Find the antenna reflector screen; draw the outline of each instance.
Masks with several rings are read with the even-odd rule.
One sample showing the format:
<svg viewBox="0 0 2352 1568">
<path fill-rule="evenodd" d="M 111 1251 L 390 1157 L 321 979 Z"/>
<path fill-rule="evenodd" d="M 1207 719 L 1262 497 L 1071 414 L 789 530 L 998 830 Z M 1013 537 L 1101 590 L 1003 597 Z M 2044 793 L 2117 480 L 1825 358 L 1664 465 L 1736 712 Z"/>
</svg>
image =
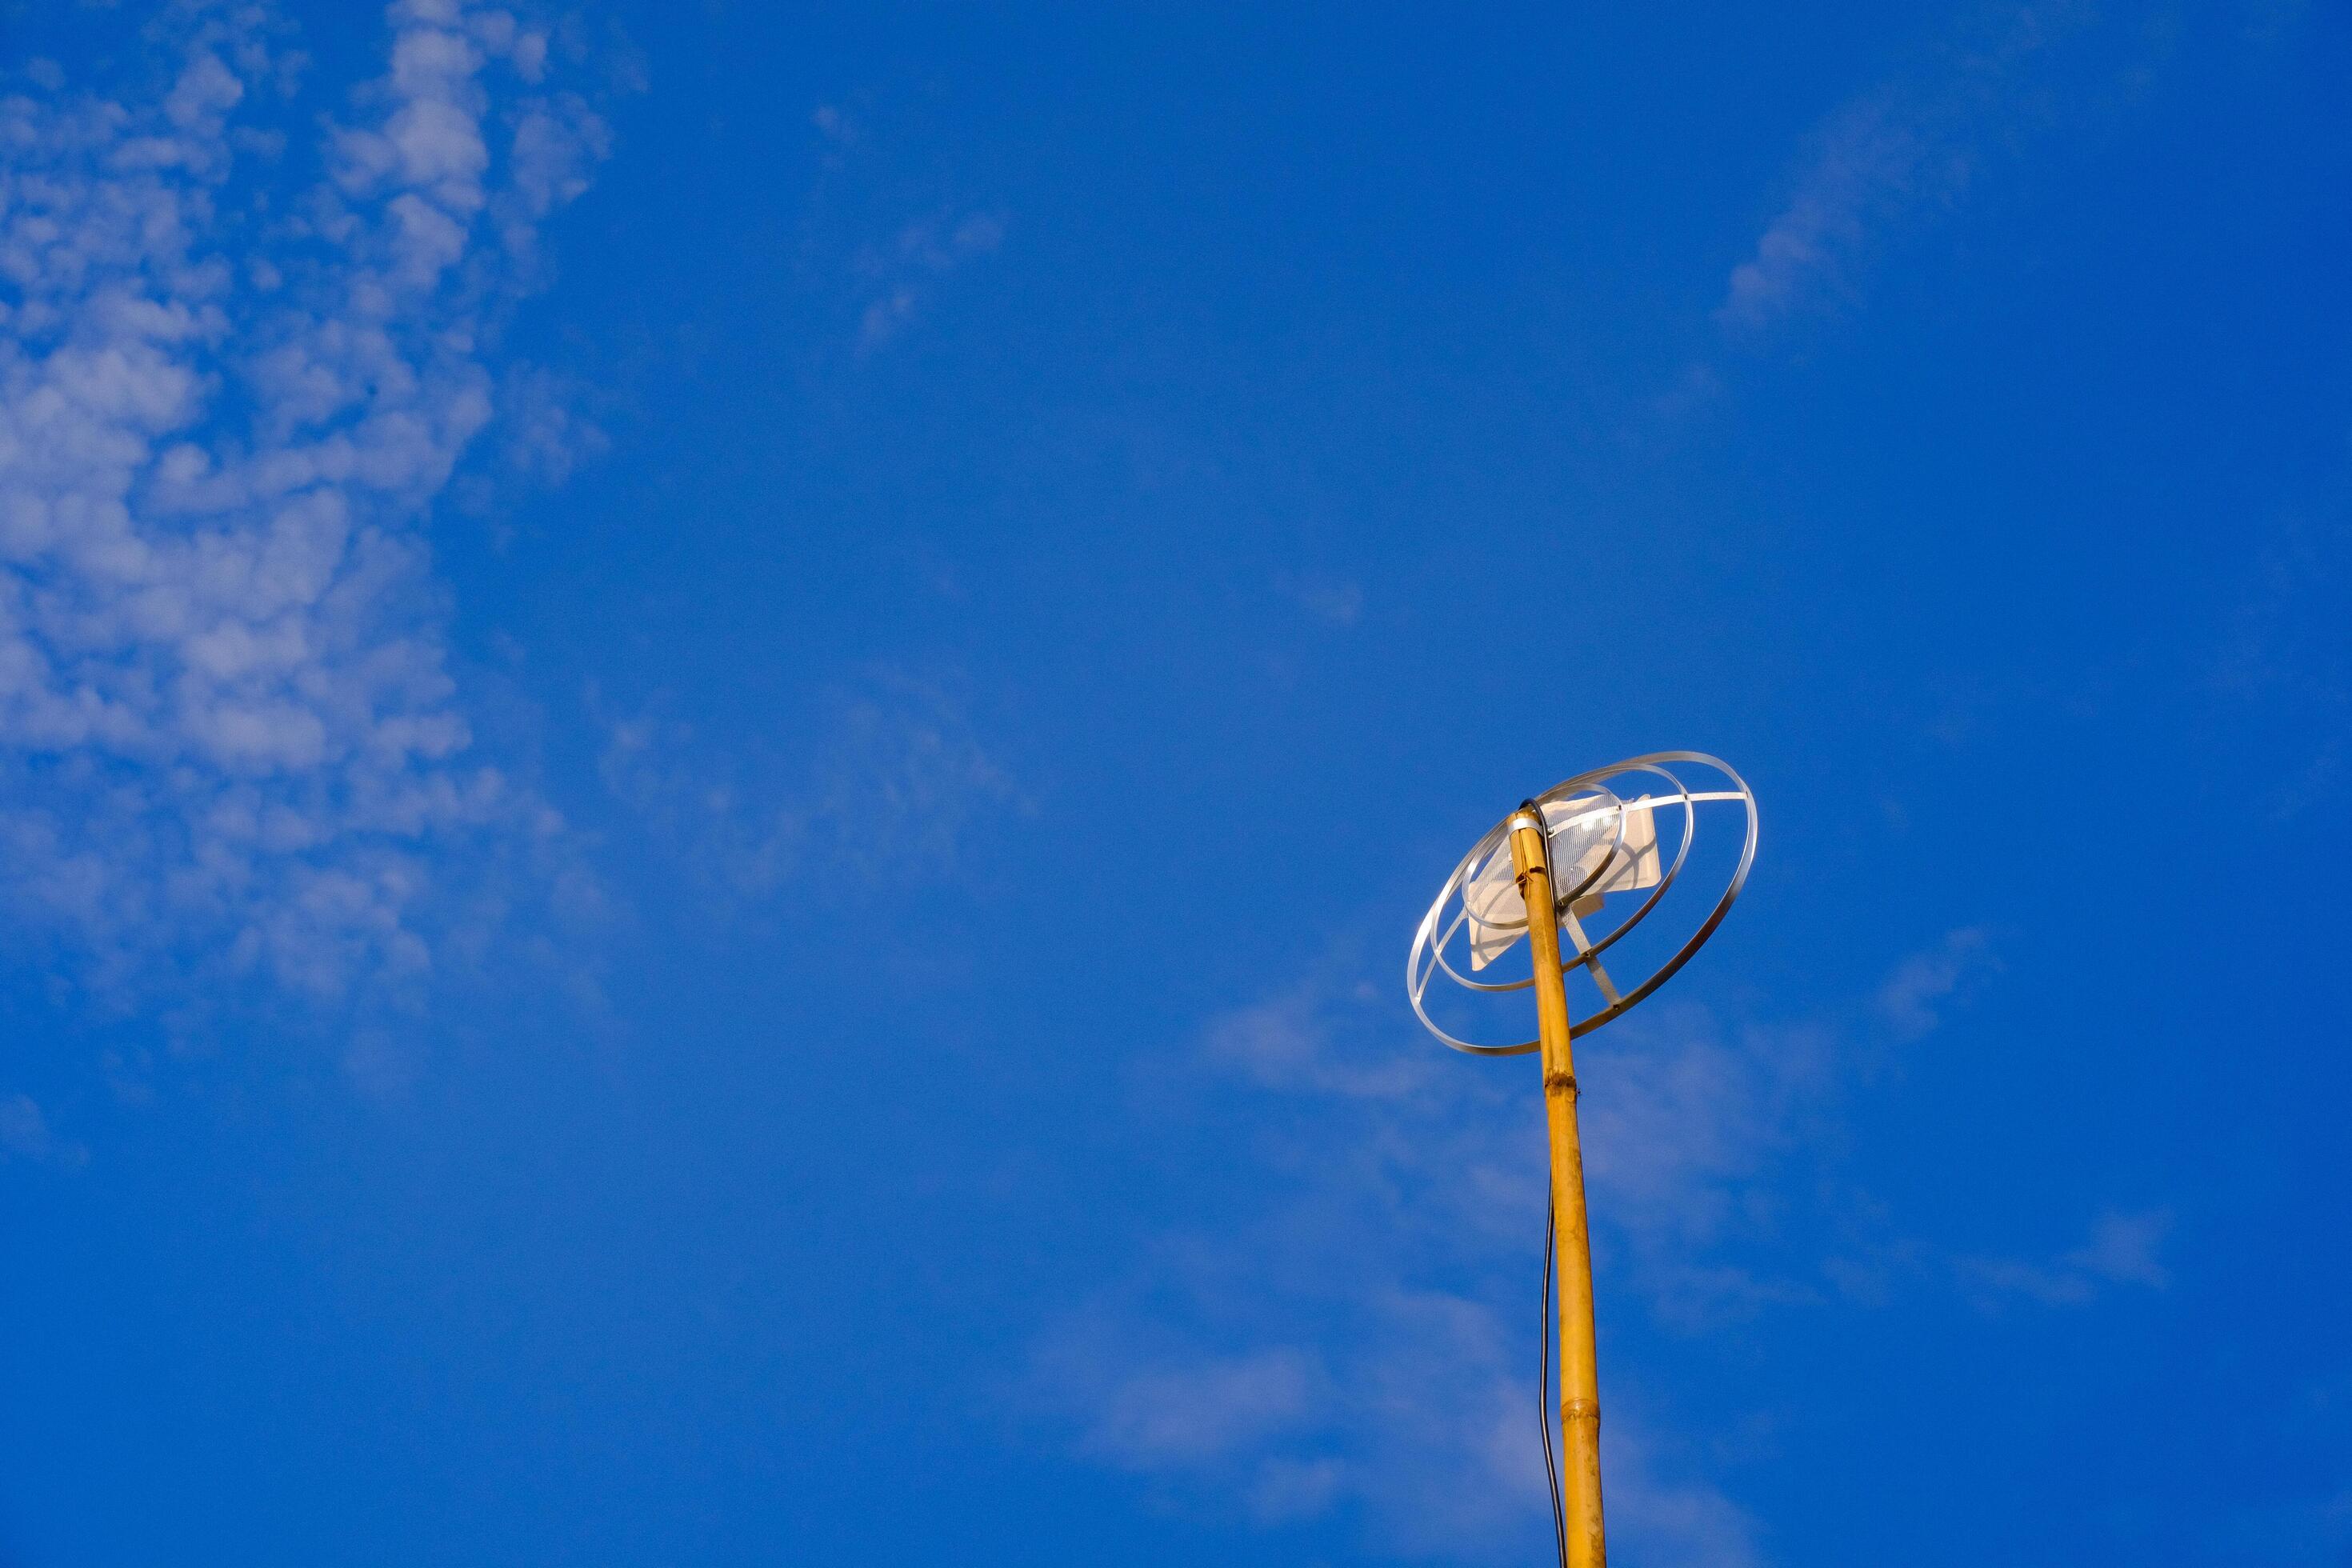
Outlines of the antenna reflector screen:
<svg viewBox="0 0 2352 1568">
<path fill-rule="evenodd" d="M 1582 919 L 1601 910 L 1605 895 L 1656 887 L 1662 875 L 1652 796 L 1623 802 L 1604 791 L 1542 804 L 1552 885 L 1556 899 L 1573 900 L 1562 909 Z M 1518 887 L 1508 837 L 1506 833 L 1463 887 L 1462 898 L 1473 969 L 1483 969 L 1499 958 L 1527 932 L 1527 907 Z"/>
</svg>

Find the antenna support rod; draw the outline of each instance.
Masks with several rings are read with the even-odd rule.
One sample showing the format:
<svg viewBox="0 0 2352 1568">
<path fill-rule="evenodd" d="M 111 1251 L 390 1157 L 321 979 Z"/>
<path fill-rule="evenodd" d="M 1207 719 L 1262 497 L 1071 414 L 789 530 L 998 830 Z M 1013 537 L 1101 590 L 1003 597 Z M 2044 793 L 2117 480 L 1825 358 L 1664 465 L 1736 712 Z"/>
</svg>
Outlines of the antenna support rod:
<svg viewBox="0 0 2352 1568">
<path fill-rule="evenodd" d="M 1548 861 L 1548 843 L 1540 815 L 1531 803 L 1508 823 L 1516 879 L 1526 905 L 1538 1015 L 1538 1033 L 1549 1136 L 1559 1291 L 1563 1487 L 1570 1568 L 1606 1568 L 1599 1447 L 1600 1414 L 1591 1268 L 1569 1014 L 1561 965 L 1559 919 Z"/>
</svg>

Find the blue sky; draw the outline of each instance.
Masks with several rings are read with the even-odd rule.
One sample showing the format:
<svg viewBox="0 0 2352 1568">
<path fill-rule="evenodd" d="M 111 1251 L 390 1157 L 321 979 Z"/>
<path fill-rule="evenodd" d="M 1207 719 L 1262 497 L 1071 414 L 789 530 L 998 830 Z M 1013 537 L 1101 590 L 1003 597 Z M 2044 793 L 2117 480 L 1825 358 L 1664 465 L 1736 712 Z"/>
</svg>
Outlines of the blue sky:
<svg viewBox="0 0 2352 1568">
<path fill-rule="evenodd" d="M 1517 799 L 1580 768 L 1671 746 L 1720 752 L 1757 787 L 1766 834 L 1750 890 L 1699 961 L 1584 1053 L 1613 1547 L 1624 1564 L 2352 1563 L 2346 925 L 2352 386 L 2345 18 L 2291 0 L 1664 11 L 666 5 L 15 4 L 0 13 L 0 1563 L 1506 1563 L 1547 1550 L 1534 1383 L 1544 1156 L 1533 1064 L 1454 1058 L 1418 1034 L 1397 982 L 1412 922 L 1466 842 Z"/>
</svg>

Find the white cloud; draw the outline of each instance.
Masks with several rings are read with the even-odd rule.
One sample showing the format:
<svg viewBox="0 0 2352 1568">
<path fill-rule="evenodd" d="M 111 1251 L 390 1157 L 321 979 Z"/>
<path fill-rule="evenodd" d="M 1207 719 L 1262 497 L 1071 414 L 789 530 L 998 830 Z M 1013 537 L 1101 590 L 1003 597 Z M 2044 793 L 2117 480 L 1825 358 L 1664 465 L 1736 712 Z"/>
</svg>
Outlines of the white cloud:
<svg viewBox="0 0 2352 1568">
<path fill-rule="evenodd" d="M 881 667 L 832 690 L 806 752 L 782 778 L 749 777 L 741 759 L 709 756 L 691 728 L 652 711 L 624 719 L 599 712 L 607 739 L 600 763 L 606 784 L 622 801 L 646 815 L 656 831 L 711 887 L 730 896 L 762 897 L 814 875 L 877 887 L 910 857 L 934 876 L 951 871 L 976 826 L 1023 803 L 1015 780 L 945 679 Z"/>
<path fill-rule="evenodd" d="M 1727 1026 L 1705 1009 L 1664 1003 L 1613 1026 L 1580 1048 L 1580 1078 L 1604 1088 L 1583 1098 L 1587 1175 L 1594 1206 L 1629 1275 L 1664 1318 L 1689 1328 L 1747 1314 L 1768 1304 L 1811 1300 L 1819 1291 L 1812 1281 L 1761 1274 L 1727 1256 L 1753 1250 L 1740 1245 L 1772 1233 L 1781 1186 L 1804 1130 L 1822 1117 L 1840 1085 L 1842 1041 L 1822 1023 Z"/>
<path fill-rule="evenodd" d="M 1767 224 L 1750 257 L 1733 268 L 1716 319 L 1729 330 L 1759 331 L 1853 287 L 1853 274 L 1887 229 L 1919 211 L 1957 198 L 1975 174 L 1985 151 L 2043 113 L 2033 102 L 2037 74 L 2055 46 L 2095 19 L 2090 5 L 2062 0 L 2057 4 L 2012 5 L 1991 15 L 1978 32 L 1945 44 L 1928 68 L 1862 94 L 1832 113 L 1811 136 L 1810 153 L 1794 175 L 1787 202 Z"/>
<path fill-rule="evenodd" d="M 1356 581 L 1315 574 L 1294 577 L 1286 574 L 1276 579 L 1278 590 L 1294 598 L 1310 618 L 1332 627 L 1351 627 L 1360 620 L 1366 602 L 1362 585 Z"/>
<path fill-rule="evenodd" d="M 1612 1420 L 1603 1430 L 1604 1507 L 1613 1539 L 1639 1542 L 1638 1561 L 1651 1568 L 1759 1568 L 1767 1559 L 1762 1548 L 1762 1528 L 1757 1519 L 1714 1487 L 1698 1480 L 1676 1479 L 1662 1468 L 1646 1433 L 1621 1417 Z"/>
<path fill-rule="evenodd" d="M 1008 229 L 1003 214 L 982 211 L 955 217 L 943 215 L 914 221 L 903 226 L 888 245 L 867 247 L 858 258 L 857 269 L 876 290 L 861 316 L 860 348 L 871 352 L 890 341 L 922 311 L 938 279 L 1000 249 Z"/>
<path fill-rule="evenodd" d="M 1941 1022 L 1938 1008 L 1962 997 L 1969 984 L 2000 969 L 1999 962 L 1991 951 L 1987 934 L 1981 928 L 1970 927 L 1952 930 L 1936 948 L 1911 956 L 1899 963 L 1880 989 L 1875 1002 L 1882 1018 L 1899 1039 L 1915 1040 L 1933 1031 Z"/>
<path fill-rule="evenodd" d="M 859 356 L 871 355 L 897 341 L 931 311 L 950 279 L 1000 252 L 1011 233 L 1011 216 L 1003 208 L 946 201 L 910 212 L 906 201 L 903 167 L 881 181 L 885 162 L 893 162 L 888 122 L 869 121 L 865 110 L 828 102 L 815 107 L 809 119 L 817 139 L 818 175 L 806 205 L 801 255 L 805 281 L 828 293 L 844 289 L 844 302 L 856 320 L 853 347 Z"/>
<path fill-rule="evenodd" d="M 1368 1053 L 1350 1049 L 1335 1037 L 1366 1004 L 1377 1005 L 1380 994 L 1366 982 L 1349 989 L 1344 1013 L 1320 983 L 1309 981 L 1266 1001 L 1239 1008 L 1213 1020 L 1204 1034 L 1204 1054 L 1214 1066 L 1238 1073 L 1265 1089 L 1357 1096 L 1390 1097 L 1406 1093 L 1424 1084 L 1429 1074 L 1425 1061 L 1400 1051 Z"/>
<path fill-rule="evenodd" d="M 1459 1561 L 1496 1561 L 1542 1550 L 1549 1530 L 1539 1454 L 1534 1341 L 1546 1165 L 1542 1113 L 1533 1061 L 1469 1062 L 1448 1057 L 1413 1030 L 1391 991 L 1319 975 L 1207 1023 L 1199 1051 L 1203 1068 L 1270 1097 L 1255 1156 L 1265 1201 L 1222 1222 L 1159 1237 L 1134 1271 L 1047 1331 L 1034 1364 L 1038 1396 L 1071 1419 L 1081 1454 L 1272 1524 L 1349 1510 L 1391 1549 Z M 1853 1006 L 1821 1019 L 1731 1024 L 1692 1004 L 1656 1003 L 1579 1043 L 1586 1170 L 1606 1310 L 1642 1310 L 1670 1329 L 1708 1326 L 1768 1309 L 1855 1298 L 1833 1259 L 1794 1257 L 1777 1234 L 1791 1206 L 1828 1207 L 1831 1235 L 1869 1230 L 1822 1162 L 1842 1097 L 1894 1035 L 1915 1038 L 1916 1009 L 1954 994 L 1935 964 L 1976 944 L 1948 938 L 1889 977 L 1905 1007 Z M 1604 1437 L 1612 1535 L 1629 1562 L 1749 1568 L 1769 1559 L 1761 1524 L 1644 1398 L 1638 1367 L 1606 1371 Z M 2122 1279 L 2154 1268 L 2152 1244 L 2128 1223 L 2098 1230 L 2067 1266 Z"/>
<path fill-rule="evenodd" d="M 1300 1105 L 1260 1147 L 1271 1203 L 1233 1226 L 1163 1237 L 1138 1273 L 1050 1331 L 1035 1367 L 1042 1397 L 1076 1419 L 1081 1454 L 1228 1504 L 1267 1527 L 1347 1510 L 1391 1550 L 1455 1561 L 1502 1561 L 1531 1551 L 1549 1535 L 1533 1343 L 1544 1177 L 1541 1108 L 1528 1063 L 1447 1065 L 1397 1025 L 1392 996 L 1358 985 L 1310 983 L 1212 1021 L 1202 1036 L 1203 1066 Z M 1706 1480 L 1620 1431 L 1612 1416 L 1608 1441 L 1624 1550 L 1664 1563 L 1753 1563 L 1754 1529 L 1741 1508 Z M 1644 1192 L 1652 1214 L 1683 1202 L 1706 1206 L 1701 1174 L 1741 1165 L 1744 1133 L 1717 1135 L 1714 1152 L 1677 1173 L 1646 1170 L 1641 1149 L 1599 1150 L 1622 1135 L 1594 1128 L 1596 1210 L 1607 1193 Z M 1142 1433 L 1183 1433 L 1185 1441 L 1138 1442 Z"/>
<path fill-rule="evenodd" d="M 87 1162 L 87 1151 L 80 1146 L 57 1137 L 39 1105 L 25 1094 L 0 1095 L 0 1159 L 16 1159 L 32 1163 L 78 1166 Z"/>
<path fill-rule="evenodd" d="M 1363 1517 L 1384 1547 L 1408 1554 L 1458 1562 L 1513 1561 L 1549 1536 L 1538 1424 L 1543 1418 L 1525 1325 L 1507 1326 L 1487 1305 L 1443 1292 L 1405 1288 L 1375 1269 L 1349 1277 L 1318 1315 L 1317 1344 L 1281 1343 L 1237 1350 L 1168 1346 L 1128 1315 L 1132 1307 L 1098 1308 L 1063 1326 L 1041 1352 L 1037 1370 L 1050 1398 L 1077 1417 L 1081 1455 L 1117 1468 L 1226 1498 L 1255 1524 L 1273 1529 L 1350 1508 Z M 1622 1556 L 1667 1568 L 1752 1568 L 1762 1562 L 1759 1525 L 1745 1509 L 1684 1463 L 1667 1463 L 1645 1422 L 1617 1408 L 1604 1426 L 1604 1462 L 1613 1543 Z M 1211 1321 L 1233 1313 L 1206 1279 L 1188 1279 Z M 1140 1336 L 1151 1350 L 1139 1363 L 1132 1342 Z"/>
<path fill-rule="evenodd" d="M 2279 779 L 2256 796 L 2258 808 L 2273 821 L 2285 822 L 2343 794 L 2347 735 L 2352 737 L 2352 667 L 2342 631 L 2341 607 L 2352 587 L 2352 548 L 2347 548 L 2341 500 L 2322 524 L 2289 517 L 2247 542 L 2215 650 L 2201 685 L 2213 721 L 2234 725 L 2264 721 L 2260 750 L 2284 749 L 2275 770 Z"/>
<path fill-rule="evenodd" d="M 1483 1305 L 1442 1292 L 1407 1289 L 1376 1272 L 1343 1281 L 1358 1289 L 1332 1302 L 1346 1326 L 1311 1346 L 1278 1342 L 1228 1349 L 1175 1340 L 1160 1325 L 1138 1323 L 1131 1305 L 1106 1302 L 1061 1324 L 1039 1352 L 1037 1371 L 1046 1398 L 1077 1418 L 1081 1455 L 1118 1468 L 1222 1494 L 1260 1525 L 1280 1526 L 1349 1506 L 1364 1512 L 1386 1540 L 1406 1551 L 1483 1561 L 1525 1543 L 1541 1515 L 1545 1480 L 1535 1442 L 1538 1403 L 1526 1370 L 1509 1364 L 1518 1342 Z M 1183 1279 L 1205 1332 L 1251 1312 L 1251 1302 L 1231 1298 L 1209 1272 Z"/>
<path fill-rule="evenodd" d="M 1765 228 L 1750 258 L 1734 268 L 1717 318 L 1726 325 L 1754 331 L 1770 324 L 1822 290 L 1838 289 L 1871 236 L 1872 226 L 1912 201 L 1948 195 L 1965 181 L 1969 164 L 1964 146 L 1939 147 L 1914 109 L 1882 93 L 1843 108 L 1817 135 L 1815 151 L 1785 206 Z"/>
<path fill-rule="evenodd" d="M 1957 1260 L 1955 1269 L 1984 1306 L 1997 1305 L 2003 1297 L 2020 1297 L 2046 1306 L 2084 1306 L 2095 1301 L 2106 1287 L 2124 1285 L 2160 1290 L 2169 1286 L 2170 1274 L 2158 1255 L 2173 1222 L 2169 1212 L 2160 1210 L 2134 1214 L 2109 1213 L 2099 1217 L 2085 1242 L 2045 1264 L 2002 1258 L 1967 1258 Z"/>
<path fill-rule="evenodd" d="M 1147 1469 L 1213 1461 L 1296 1429 L 1322 1402 L 1324 1378 L 1312 1358 L 1294 1349 L 1276 1347 L 1228 1357 L 1210 1355 L 1122 1372 L 1108 1378 L 1086 1440 L 1087 1449 L 1124 1467 Z"/>
<path fill-rule="evenodd" d="M 459 0 L 405 0 L 393 6 L 389 73 L 360 95 L 361 117 L 328 133 L 328 180 L 309 191 L 285 191 L 237 121 L 282 78 L 264 5 L 224 5 L 183 19 L 175 80 L 153 101 L 47 90 L 0 99 L 0 906 L 24 934 L 51 942 L 95 989 L 119 998 L 224 967 L 312 998 L 414 980 L 436 964 L 434 931 L 480 917 L 494 898 L 449 885 L 444 851 L 462 840 L 475 860 L 531 851 L 552 832 L 552 816 L 478 753 L 443 651 L 444 610 L 421 531 L 425 511 L 497 408 L 481 336 L 539 217 L 577 190 L 603 134 L 578 101 L 532 98 L 510 106 L 514 132 L 497 132 L 492 81 L 533 74 L 543 47 L 508 13 Z"/>
<path fill-rule="evenodd" d="M 2063 1264 L 2102 1280 L 2162 1289 L 2169 1284 L 2169 1274 L 2157 1254 L 2172 1226 L 2169 1212 L 2158 1211 L 2134 1215 L 2105 1214 L 2095 1224 L 2088 1242 L 2064 1256 Z"/>
</svg>

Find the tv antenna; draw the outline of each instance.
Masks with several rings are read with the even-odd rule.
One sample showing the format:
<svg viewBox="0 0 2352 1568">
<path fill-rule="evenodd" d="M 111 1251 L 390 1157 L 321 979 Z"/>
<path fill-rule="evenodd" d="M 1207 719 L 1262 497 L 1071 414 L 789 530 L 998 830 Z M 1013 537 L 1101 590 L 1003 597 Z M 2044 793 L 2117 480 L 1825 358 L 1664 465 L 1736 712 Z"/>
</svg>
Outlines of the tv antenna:
<svg viewBox="0 0 2352 1568">
<path fill-rule="evenodd" d="M 1408 994 L 1418 1018 L 1446 1046 L 1475 1056 L 1541 1055 L 1549 1136 L 1551 1212 L 1546 1251 L 1556 1259 L 1559 1307 L 1560 1457 L 1551 1484 L 1561 1561 L 1571 1568 L 1605 1568 L 1593 1300 L 1572 1043 L 1612 1022 L 1651 995 L 1681 968 L 1720 924 L 1746 883 L 1759 840 L 1753 792 L 1726 763 L 1699 752 L 1650 753 L 1573 777 L 1523 803 L 1474 843 L 1419 924 L 1408 959 Z M 1621 943 L 1657 910 L 1688 864 L 1702 811 L 1738 804 L 1745 816 L 1744 842 L 1723 890 L 1689 937 L 1657 959 L 1627 967 Z M 1430 984 L 1440 973 L 1467 992 L 1486 995 L 1534 990 L 1538 1037 L 1513 1043 L 1480 1044 L 1457 1037 L 1432 1019 L 1427 1004 Z M 1521 979 L 1473 979 L 1448 958 L 1450 947 L 1465 952 L 1472 974 L 1486 970 L 1515 948 L 1527 936 L 1531 973 Z M 1595 997 L 1584 1017 L 1574 1017 L 1567 988 L 1573 976 Z M 1706 771 L 1701 789 L 1686 784 L 1674 768 Z M 1550 1317 L 1547 1301 L 1544 1379 L 1549 1396 Z M 1549 1411 L 1543 1426 L 1548 1468 L 1551 1461 Z"/>
</svg>

